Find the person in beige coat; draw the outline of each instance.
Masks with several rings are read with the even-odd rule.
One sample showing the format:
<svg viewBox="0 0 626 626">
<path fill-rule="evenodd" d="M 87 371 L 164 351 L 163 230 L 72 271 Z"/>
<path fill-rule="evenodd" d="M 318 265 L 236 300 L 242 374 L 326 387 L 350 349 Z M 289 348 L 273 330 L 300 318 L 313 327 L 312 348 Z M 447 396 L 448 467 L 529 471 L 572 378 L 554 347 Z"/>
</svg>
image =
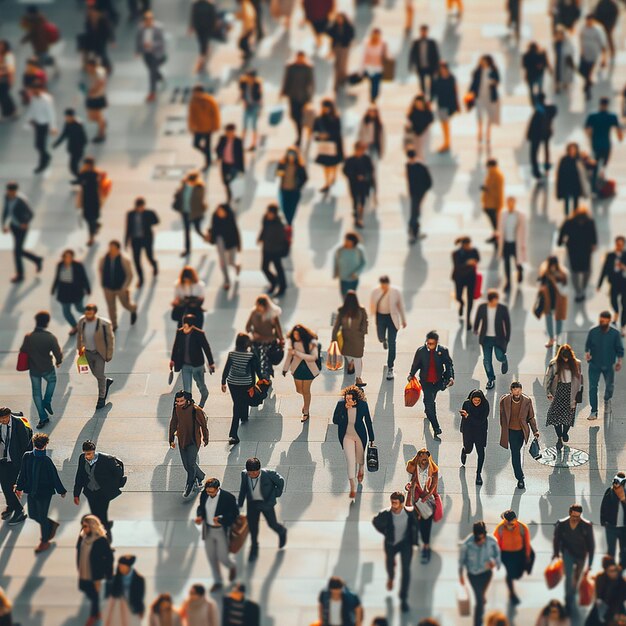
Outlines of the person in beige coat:
<svg viewBox="0 0 626 626">
<path fill-rule="evenodd" d="M 504 204 L 504 176 L 499 167 L 496 159 L 489 159 L 487 162 L 487 173 L 481 188 L 482 193 L 481 200 L 483 210 L 487 216 L 492 226 L 493 230 L 492 237 L 487 240 L 487 243 L 493 243 L 497 248 L 497 230 L 498 216 Z"/>
<path fill-rule="evenodd" d="M 527 229 L 526 216 L 516 208 L 516 197 L 509 196 L 506 200 L 506 210 L 499 213 L 497 223 L 498 245 L 498 257 L 503 259 L 506 282 L 504 288 L 505 293 L 511 290 L 511 259 L 515 259 L 518 286 L 523 282 L 523 265 L 527 259 Z"/>
<path fill-rule="evenodd" d="M 219 106 L 215 97 L 205 91 L 205 88 L 201 85 L 196 85 L 193 89 L 188 108 L 188 128 L 193 137 L 193 147 L 202 153 L 205 158 L 205 165 L 202 171 L 208 171 L 211 165 L 211 141 L 212 133 L 217 131 L 221 126 L 221 119 Z"/>
<path fill-rule="evenodd" d="M 510 393 L 503 395 L 499 404 L 500 425 L 501 427 L 500 446 L 506 449 L 510 449 L 511 458 L 518 489 L 525 489 L 524 476 L 521 461 L 521 449 L 528 441 L 531 430 L 535 438 L 539 437 L 532 399 L 522 393 L 522 384 L 515 380 L 510 386 Z"/>
<path fill-rule="evenodd" d="M 131 313 L 131 325 L 135 324 L 137 317 L 137 305 L 131 301 L 129 287 L 133 277 L 132 265 L 130 259 L 121 252 L 121 245 L 119 241 L 113 239 L 109 244 L 109 250 L 100 260 L 98 268 L 111 322 L 115 333 L 118 326 L 116 301 L 119 300 L 123 307 Z"/>
<path fill-rule="evenodd" d="M 346 295 L 343 304 L 338 310 L 332 333 L 332 341 L 337 341 L 341 352 L 347 362 L 347 373 L 354 373 L 356 377 L 355 384 L 359 387 L 363 387 L 367 384 L 361 379 L 362 373 L 365 337 L 368 331 L 368 318 L 366 310 L 359 303 L 355 290 L 349 290 Z"/>
</svg>

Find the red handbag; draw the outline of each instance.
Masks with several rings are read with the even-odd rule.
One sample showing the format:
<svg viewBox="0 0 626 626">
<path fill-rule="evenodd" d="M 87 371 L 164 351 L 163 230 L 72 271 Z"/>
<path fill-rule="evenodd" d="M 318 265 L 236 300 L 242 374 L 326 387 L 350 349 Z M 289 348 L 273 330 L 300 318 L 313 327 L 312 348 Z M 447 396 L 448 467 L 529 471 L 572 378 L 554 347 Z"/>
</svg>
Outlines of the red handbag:
<svg viewBox="0 0 626 626">
<path fill-rule="evenodd" d="M 27 352 L 20 351 L 18 355 L 17 363 L 16 368 L 17 371 L 29 371 L 29 358 Z"/>
<path fill-rule="evenodd" d="M 435 502 L 435 508 L 433 514 L 433 522 L 439 522 L 443 517 L 443 505 L 442 500 L 439 494 L 435 492 L 434 496 Z"/>
<path fill-rule="evenodd" d="M 587 606 L 591 605 L 593 600 L 594 594 L 594 583 L 587 574 L 586 576 L 583 576 L 579 585 L 579 602 L 580 606 Z"/>
<path fill-rule="evenodd" d="M 416 377 L 412 377 L 410 381 L 407 384 L 404 391 L 404 399 L 405 407 L 410 407 L 415 406 L 419 399 L 421 394 L 422 388 L 420 383 Z"/>
<path fill-rule="evenodd" d="M 483 280 L 483 276 L 480 272 L 476 272 L 475 282 L 474 289 L 474 293 L 473 295 L 475 301 L 481 298 Z"/>
<path fill-rule="evenodd" d="M 563 577 L 564 573 L 564 567 L 562 558 L 557 558 L 552 561 L 546 568 L 544 572 L 546 583 L 549 589 L 551 589 L 557 586 Z"/>
</svg>

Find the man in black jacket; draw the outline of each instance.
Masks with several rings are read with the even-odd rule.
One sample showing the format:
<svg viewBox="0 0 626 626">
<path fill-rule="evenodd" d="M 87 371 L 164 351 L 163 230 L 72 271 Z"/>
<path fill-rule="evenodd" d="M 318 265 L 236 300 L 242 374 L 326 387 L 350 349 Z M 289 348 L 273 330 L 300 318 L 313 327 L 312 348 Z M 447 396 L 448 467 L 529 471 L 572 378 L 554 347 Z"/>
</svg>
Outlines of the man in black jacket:
<svg viewBox="0 0 626 626">
<path fill-rule="evenodd" d="M 245 169 L 243 142 L 241 138 L 236 136 L 236 125 L 231 123 L 226 125 L 225 130 L 225 134 L 220 137 L 216 150 L 217 157 L 221 162 L 222 179 L 227 193 L 227 199 L 230 203 L 232 199 L 232 191 L 230 186 L 235 177 L 244 173 Z"/>
<path fill-rule="evenodd" d="M 11 232 L 14 239 L 14 259 L 16 274 L 11 280 L 12 284 L 24 281 L 23 257 L 34 263 L 37 269 L 37 273 L 41 272 L 44 259 L 22 248 L 28 233 L 29 224 L 33 217 L 33 212 L 24 196 L 18 193 L 19 185 L 15 182 L 9 182 L 6 186 L 6 192 L 2 217 L 2 228 L 5 233 Z"/>
<path fill-rule="evenodd" d="M 413 244 L 420 238 L 424 238 L 425 234 L 420 234 L 420 224 L 421 204 L 427 192 L 432 186 L 432 179 L 429 171 L 425 164 L 418 160 L 417 153 L 413 150 L 407 151 L 406 175 L 410 200 L 410 216 L 408 228 L 409 236 L 409 243 Z"/>
<path fill-rule="evenodd" d="M 140 288 L 143 284 L 143 270 L 141 264 L 141 252 L 144 248 L 149 261 L 152 266 L 154 276 L 158 276 L 158 264 L 154 257 L 153 248 L 154 237 L 152 227 L 159 223 L 159 219 L 155 211 L 146 208 L 146 202 L 144 197 L 136 197 L 134 204 L 134 209 L 127 212 L 126 227 L 124 241 L 126 248 L 130 244 L 132 248 L 134 263 L 137 271 L 138 277 L 137 287 Z"/>
<path fill-rule="evenodd" d="M 527 132 L 527 139 L 530 143 L 530 157 L 533 175 L 536 179 L 540 179 L 544 176 L 539 169 L 538 158 L 538 153 L 542 143 L 544 146 L 544 170 L 547 172 L 550 168 L 550 150 L 549 141 L 553 134 L 552 125 L 557 113 L 557 108 L 553 105 L 546 104 L 545 99 L 545 94 L 540 93 L 535 96 L 535 104 L 534 111 L 530 120 Z"/>
<path fill-rule="evenodd" d="M 438 46 L 435 40 L 428 37 L 429 29 L 427 25 L 420 26 L 420 36 L 413 42 L 409 57 L 409 69 L 414 68 L 418 74 L 422 93 L 426 98 L 430 98 L 430 93 L 433 79 L 436 75 L 438 71 L 440 56 Z M 428 79 L 428 89 L 427 86 L 427 77 Z"/>
<path fill-rule="evenodd" d="M 295 60 L 286 66 L 283 78 L 280 95 L 288 98 L 290 106 L 290 116 L 296 127 L 297 134 L 295 144 L 299 147 L 301 142 L 303 125 L 303 114 L 305 106 L 312 100 L 315 92 L 314 71 L 312 66 L 308 61 L 305 52 L 300 50 L 296 52 Z"/>
<path fill-rule="evenodd" d="M 215 33 L 218 16 L 216 7 L 212 0 L 194 0 L 191 7 L 189 23 L 189 32 L 195 32 L 198 41 L 199 51 L 199 57 L 197 61 L 195 71 L 198 73 L 205 71 L 208 58 L 210 40 Z"/>
<path fill-rule="evenodd" d="M 53 148 L 57 147 L 62 143 L 67 140 L 67 151 L 70 157 L 69 168 L 74 177 L 70 184 L 75 185 L 79 184 L 78 178 L 80 169 L 80 164 L 83 158 L 85 150 L 88 140 L 84 125 L 76 115 L 74 109 L 70 108 L 65 110 L 65 123 L 61 133 L 53 144 Z"/>
<path fill-rule="evenodd" d="M 145 610 L 145 580 L 143 576 L 138 573 L 134 567 L 136 561 L 136 557 L 130 554 L 126 554 L 119 557 L 116 571 L 112 578 L 106 582 L 105 589 L 105 597 L 110 598 L 120 598 L 125 597 L 131 614 L 138 617 L 138 621 L 142 620 Z"/>
<path fill-rule="evenodd" d="M 373 518 L 372 522 L 377 531 L 384 535 L 384 547 L 386 558 L 386 568 L 388 576 L 387 590 L 392 591 L 395 572 L 396 553 L 400 553 L 401 563 L 401 585 L 399 594 L 402 612 L 409 612 L 409 606 L 407 600 L 408 590 L 410 583 L 410 566 L 416 526 L 416 517 L 404 508 L 405 495 L 398 491 L 391 494 L 390 499 L 391 505 L 389 509 L 384 509 Z"/>
<path fill-rule="evenodd" d="M 183 317 L 183 326 L 177 330 L 171 355 L 170 368 L 177 372 L 182 370 L 183 384 L 184 391 L 191 393 L 192 389 L 192 379 L 194 380 L 201 394 L 199 407 L 203 408 L 208 397 L 209 393 L 204 377 L 205 367 L 205 355 L 209 366 L 209 370 L 212 375 L 215 370 L 215 364 L 205 332 L 195 326 L 195 315 L 186 313 Z"/>
<path fill-rule="evenodd" d="M 612 322 L 617 325 L 618 319 L 620 319 L 620 325 L 623 333 L 626 329 L 626 238 L 620 235 L 615 238 L 615 247 L 614 251 L 607 253 L 604 262 L 597 286 L 597 290 L 600 290 L 605 278 L 608 280 L 610 287 L 610 298 L 611 306 L 614 312 Z M 621 302 L 621 320 L 620 317 L 620 300 Z"/>
<path fill-rule="evenodd" d="M 32 430 L 28 428 L 20 417 L 12 414 L 10 408 L 2 407 L 0 411 L 0 483 L 7 505 L 0 515 L 2 520 L 8 520 L 9 525 L 17 525 L 26 519 L 22 504 L 15 494 L 14 489 L 20 470 L 23 455 L 32 448 Z"/>
<path fill-rule="evenodd" d="M 614 558 L 616 553 L 616 545 L 619 540 L 619 562 L 623 569 L 626 564 L 626 474 L 623 472 L 619 472 L 614 476 L 611 487 L 606 490 L 601 503 L 600 514 L 600 523 L 604 527 L 605 531 L 607 546 L 607 554 Z"/>
<path fill-rule="evenodd" d="M 506 352 L 511 333 L 511 325 L 509 311 L 506 305 L 499 303 L 499 294 L 494 288 L 487 291 L 487 302 L 479 305 L 474 322 L 474 333 L 479 336 L 479 341 L 483 351 L 483 365 L 488 378 L 486 389 L 494 388 L 496 378 L 493 366 L 493 356 L 494 350 L 496 358 L 501 364 L 501 374 L 506 374 L 508 370 L 508 363 Z"/>
<path fill-rule="evenodd" d="M 256 242 L 262 244 L 262 270 L 270 284 L 266 293 L 275 297 L 281 297 L 286 292 L 286 279 L 281 259 L 289 254 L 289 244 L 285 227 L 279 215 L 278 204 L 269 204 L 263 218 L 261 231 Z M 274 265 L 274 272 L 269 268 Z"/>
<path fill-rule="evenodd" d="M 354 154 L 346 159 L 344 163 L 343 172 L 348 180 L 350 192 L 353 203 L 353 215 L 356 227 L 363 228 L 363 218 L 364 208 L 372 189 L 376 190 L 375 172 L 373 163 L 371 158 L 366 152 L 366 145 L 358 140 L 354 145 Z"/>
<path fill-rule="evenodd" d="M 279 550 L 285 546 L 287 539 L 287 528 L 277 521 L 275 510 L 277 498 L 281 497 L 284 487 L 284 478 L 276 471 L 261 468 L 260 459 L 253 457 L 246 461 L 246 469 L 241 474 L 241 481 L 238 500 L 239 509 L 247 500 L 247 515 L 251 540 L 250 561 L 255 561 L 258 556 L 258 543 L 259 521 L 262 513 L 271 529 L 279 535 Z"/>
<path fill-rule="evenodd" d="M 436 396 L 438 392 L 454 384 L 454 374 L 453 363 L 447 348 L 439 344 L 439 334 L 435 331 L 430 331 L 426 336 L 426 343 L 418 348 L 415 354 L 408 378 L 410 381 L 419 370 L 419 379 L 422 387 L 423 399 L 426 415 L 433 428 L 435 439 L 442 433 L 436 414 Z"/>
<path fill-rule="evenodd" d="M 239 515 L 239 509 L 235 496 L 229 492 L 220 488 L 220 481 L 216 478 L 208 478 L 205 483 L 205 487 L 200 496 L 200 500 L 196 515 L 195 523 L 202 526 L 202 535 L 209 564 L 211 568 L 214 582 L 210 592 L 215 592 L 223 587 L 223 581 L 220 567 L 220 563 L 229 569 L 229 581 L 234 581 L 237 572 L 234 557 L 229 551 L 229 538 L 230 528 Z"/>
<path fill-rule="evenodd" d="M 96 451 L 96 444 L 87 439 L 82 445 L 82 453 L 79 458 L 76 473 L 73 491 L 74 503 L 79 506 L 81 492 L 86 496 L 92 514 L 99 518 L 102 524 L 107 530 L 107 535 L 111 541 L 111 528 L 113 524 L 108 518 L 108 510 L 110 502 L 121 494 L 120 487 L 124 482 L 124 466 L 116 457 Z"/>
</svg>

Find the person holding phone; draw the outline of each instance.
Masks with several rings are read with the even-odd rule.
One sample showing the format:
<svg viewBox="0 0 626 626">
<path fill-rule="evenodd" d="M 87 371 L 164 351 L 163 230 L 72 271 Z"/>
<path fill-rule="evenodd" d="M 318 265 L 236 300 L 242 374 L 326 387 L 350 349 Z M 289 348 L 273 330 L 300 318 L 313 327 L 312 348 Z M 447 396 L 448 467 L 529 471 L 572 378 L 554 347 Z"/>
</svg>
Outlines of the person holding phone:
<svg viewBox="0 0 626 626">
<path fill-rule="evenodd" d="M 463 436 L 463 445 L 461 453 L 461 464 L 465 466 L 467 457 L 475 446 L 478 459 L 475 484 L 481 486 L 483 482 L 481 474 L 485 458 L 485 448 L 487 443 L 488 421 L 490 410 L 490 405 L 481 389 L 474 389 L 469 393 L 460 410 L 461 419 L 460 430 Z"/>
</svg>

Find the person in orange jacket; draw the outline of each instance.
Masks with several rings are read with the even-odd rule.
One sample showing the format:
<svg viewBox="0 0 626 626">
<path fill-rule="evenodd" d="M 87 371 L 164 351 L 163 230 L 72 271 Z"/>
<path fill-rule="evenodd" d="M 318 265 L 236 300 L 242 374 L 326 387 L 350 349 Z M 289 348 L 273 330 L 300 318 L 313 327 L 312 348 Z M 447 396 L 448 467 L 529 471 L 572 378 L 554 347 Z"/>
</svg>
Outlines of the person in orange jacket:
<svg viewBox="0 0 626 626">
<path fill-rule="evenodd" d="M 211 162 L 211 139 L 212 133 L 218 130 L 221 126 L 220 108 L 217 101 L 212 95 L 208 93 L 202 85 L 196 85 L 193 89 L 188 108 L 188 129 L 193 135 L 193 147 L 200 151 L 205 157 L 205 165 L 203 169 L 205 172 L 210 168 Z"/>
</svg>

